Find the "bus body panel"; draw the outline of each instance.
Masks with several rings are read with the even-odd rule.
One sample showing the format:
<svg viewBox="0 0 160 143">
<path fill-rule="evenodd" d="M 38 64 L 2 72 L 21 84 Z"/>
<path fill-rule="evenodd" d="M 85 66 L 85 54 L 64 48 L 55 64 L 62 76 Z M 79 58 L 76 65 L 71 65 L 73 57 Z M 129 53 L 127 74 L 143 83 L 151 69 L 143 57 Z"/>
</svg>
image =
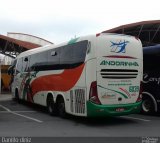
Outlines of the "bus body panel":
<svg viewBox="0 0 160 143">
<path fill-rule="evenodd" d="M 110 105 L 117 104 L 124 104 L 135 103 L 139 95 L 140 87 L 140 82 L 138 81 L 142 81 L 142 68 L 143 70 L 142 60 L 143 56 L 142 55 L 142 48 L 141 44 L 138 40 L 134 38 L 129 36 L 117 35 L 104 35 L 98 37 L 97 44 L 97 80 L 98 92 L 99 98 L 102 104 Z"/>
<path fill-rule="evenodd" d="M 139 111 L 140 102 L 136 103 L 138 96 L 140 88 L 140 82 L 142 79 L 142 70 L 141 43 L 133 37 L 123 36 L 109 34 L 107 35 L 102 35 L 98 37 L 94 36 L 88 36 L 74 39 L 66 43 L 56 46 L 48 46 L 25 52 L 21 54 L 17 57 L 17 62 L 14 81 L 12 85 L 12 93 L 15 98 L 16 90 L 18 90 L 19 98 L 27 101 L 45 106 L 47 106 L 47 99 L 48 95 L 52 95 L 55 104 L 60 94 L 64 99 L 66 112 L 73 115 L 82 116 L 96 116 L 119 115 L 123 115 L 133 113 Z M 109 79 L 103 78 L 102 73 L 108 70 L 118 70 L 116 69 L 126 70 L 126 66 L 128 70 L 137 70 L 136 78 L 130 79 L 122 78 L 120 79 L 116 77 L 113 79 L 107 78 Z M 96 81 L 97 85 L 98 97 L 101 103 L 101 106 L 91 102 L 90 98 L 91 88 L 91 84 Z M 110 45 L 120 43 L 121 41 L 125 43 L 125 49 L 128 53 L 126 54 L 123 49 L 121 52 Z M 121 67 L 113 65 L 116 61 L 121 62 L 130 62 L 131 65 L 121 66 Z M 133 92 L 131 96 L 129 90 L 129 86 L 133 86 Z M 73 46 L 74 48 L 70 52 L 65 49 Z M 76 51 L 79 50 L 79 51 L 76 57 L 71 53 Z M 81 61 L 75 64 L 71 62 L 76 59 Z M 109 60 L 111 60 L 111 65 L 106 65 Z M 125 107 L 125 111 L 118 110 Z M 130 41 L 131 46 L 127 47 Z M 132 56 L 133 52 L 135 52 L 135 56 Z M 127 72 L 122 71 L 122 75 L 123 74 Z M 64 59 L 69 55 L 67 60 Z M 22 65 L 20 70 L 19 65 Z M 111 50 L 115 51 L 114 54 Z M 125 90 L 124 87 L 128 87 Z M 120 93 L 120 89 L 123 93 Z M 64 55 L 61 54 L 64 52 Z"/>
<path fill-rule="evenodd" d="M 134 37 L 122 35 L 110 34 L 102 35 L 98 36 L 96 40 L 96 44 L 95 48 L 96 54 L 92 67 L 92 70 L 96 70 L 96 76 L 94 73 L 92 81 L 91 79 L 88 86 L 91 86 L 91 82 L 96 81 L 97 85 L 97 91 L 98 97 L 100 101 L 100 105 L 93 103 L 89 100 L 87 102 L 87 106 L 88 116 L 114 116 L 125 115 L 133 113 L 139 113 L 141 106 L 141 102 L 136 102 L 139 97 L 140 91 L 140 82 L 142 81 L 143 69 L 143 62 L 142 45 L 140 41 Z M 96 63 L 96 67 L 93 66 Z"/>
<path fill-rule="evenodd" d="M 143 48 L 144 62 L 144 66 L 143 83 L 143 96 L 147 95 L 148 96 L 152 99 L 154 108 L 155 113 L 156 112 L 160 112 L 160 80 L 160 68 L 158 64 L 158 62 L 160 59 L 160 45 L 154 45 L 156 46 L 145 47 Z"/>
</svg>

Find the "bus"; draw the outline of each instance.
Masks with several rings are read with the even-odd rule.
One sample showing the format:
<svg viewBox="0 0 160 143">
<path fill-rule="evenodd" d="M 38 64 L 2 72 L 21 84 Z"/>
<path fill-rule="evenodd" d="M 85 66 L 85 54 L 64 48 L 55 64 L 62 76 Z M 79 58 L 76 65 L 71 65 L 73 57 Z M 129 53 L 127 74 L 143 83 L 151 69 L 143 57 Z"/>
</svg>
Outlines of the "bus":
<svg viewBox="0 0 160 143">
<path fill-rule="evenodd" d="M 8 69 L 10 65 L 0 65 L 0 71 L 1 77 L 0 75 L 1 79 L 1 87 L 0 85 L 1 90 L 0 91 L 3 92 L 10 92 L 10 86 L 11 76 L 7 74 Z"/>
<path fill-rule="evenodd" d="M 64 117 L 68 114 L 71 114 L 77 116 L 91 117 L 106 116 L 117 116 L 130 114 L 139 112 L 141 107 L 141 84 L 143 76 L 143 53 L 141 41 L 135 37 L 115 34 L 103 34 L 98 34 L 76 38 L 64 43 L 57 45 L 50 45 L 26 51 L 18 55 L 14 62 L 15 64 L 14 78 L 12 84 L 12 94 L 14 98 L 24 100 L 47 107 L 49 114 Z"/>
<path fill-rule="evenodd" d="M 158 62 L 160 61 L 160 45 L 156 45 L 154 46 L 144 47 L 143 50 L 144 67 L 143 84 L 142 101 L 142 113 L 148 114 L 152 114 L 160 111 L 160 67 Z"/>
</svg>

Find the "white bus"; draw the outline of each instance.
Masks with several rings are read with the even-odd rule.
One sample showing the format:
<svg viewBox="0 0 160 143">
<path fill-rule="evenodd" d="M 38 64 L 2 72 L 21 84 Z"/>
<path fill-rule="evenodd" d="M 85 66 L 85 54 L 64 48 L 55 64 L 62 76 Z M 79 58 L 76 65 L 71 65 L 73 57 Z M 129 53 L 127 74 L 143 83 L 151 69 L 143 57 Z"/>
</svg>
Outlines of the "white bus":
<svg viewBox="0 0 160 143">
<path fill-rule="evenodd" d="M 12 87 L 12 93 L 14 98 L 19 99 L 26 100 L 30 102 L 42 105 L 47 107 L 50 114 L 54 115 L 58 114 L 59 116 L 64 117 L 66 113 L 78 116 L 85 116 L 89 117 L 102 116 L 117 116 L 140 112 L 141 103 L 141 84 L 143 72 L 143 59 L 142 46 L 140 40 L 134 37 L 130 36 L 114 34 L 98 34 L 96 35 L 86 36 L 73 39 L 68 42 L 56 46 L 53 45 L 42 47 L 24 52 L 17 56 Z"/>
</svg>

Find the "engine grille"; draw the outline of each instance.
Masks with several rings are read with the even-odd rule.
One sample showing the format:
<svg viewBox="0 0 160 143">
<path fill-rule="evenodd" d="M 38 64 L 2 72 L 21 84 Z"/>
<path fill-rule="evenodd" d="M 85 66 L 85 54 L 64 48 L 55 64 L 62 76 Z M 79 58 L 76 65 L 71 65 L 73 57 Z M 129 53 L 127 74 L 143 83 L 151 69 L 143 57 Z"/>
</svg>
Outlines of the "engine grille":
<svg viewBox="0 0 160 143">
<path fill-rule="evenodd" d="M 133 69 L 102 69 L 100 72 L 100 73 L 102 77 L 102 78 L 117 79 L 127 79 L 136 78 L 138 74 L 138 70 L 133 70 L 135 69 L 131 70 Z"/>
<path fill-rule="evenodd" d="M 77 89 L 70 91 L 71 106 L 70 104 L 71 112 L 73 112 L 83 114 L 85 113 L 85 89 Z"/>
</svg>

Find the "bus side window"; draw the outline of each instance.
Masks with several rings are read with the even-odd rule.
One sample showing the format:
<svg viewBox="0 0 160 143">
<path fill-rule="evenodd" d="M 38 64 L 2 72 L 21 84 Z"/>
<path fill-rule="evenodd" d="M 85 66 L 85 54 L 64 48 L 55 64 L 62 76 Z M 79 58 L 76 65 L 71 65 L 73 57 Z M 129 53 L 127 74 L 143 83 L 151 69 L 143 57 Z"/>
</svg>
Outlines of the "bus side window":
<svg viewBox="0 0 160 143">
<path fill-rule="evenodd" d="M 18 60 L 12 60 L 11 66 L 8 68 L 8 75 L 12 75 L 12 77 L 15 73 L 15 69 L 17 61 Z"/>
<path fill-rule="evenodd" d="M 77 43 L 72 46 L 73 50 L 72 48 L 73 52 L 73 59 L 74 63 L 81 63 L 85 61 L 85 59 L 87 51 L 88 45 L 88 41 L 86 40 L 87 41 L 82 41 Z M 88 50 L 90 50 L 89 48 Z"/>
<path fill-rule="evenodd" d="M 13 75 L 14 73 L 14 66 L 10 66 L 8 69 L 8 75 Z"/>
<path fill-rule="evenodd" d="M 60 63 L 61 65 L 65 65 L 65 68 L 69 68 L 73 66 L 75 64 L 83 63 L 85 59 L 86 55 L 87 48 L 88 42 L 87 40 L 83 41 L 82 41 L 72 44 L 62 47 L 61 48 L 60 59 Z"/>
<path fill-rule="evenodd" d="M 47 53 L 48 55 L 47 51 L 45 52 L 37 53 L 30 56 L 30 58 L 29 67 L 30 71 L 38 71 L 47 70 L 47 63 L 48 57 Z"/>
<path fill-rule="evenodd" d="M 16 71 L 15 69 L 15 74 L 17 74 L 21 72 L 22 72 L 22 68 L 23 64 L 22 60 L 24 59 L 20 58 L 17 62 Z"/>
<path fill-rule="evenodd" d="M 72 45 L 67 45 L 60 48 L 60 64 L 65 68 L 69 68 L 72 63 L 73 65 L 73 50 Z"/>
<path fill-rule="evenodd" d="M 60 48 L 56 48 L 56 49 L 49 50 L 48 53 L 48 66 L 54 65 L 58 65 L 60 61 Z"/>
</svg>

